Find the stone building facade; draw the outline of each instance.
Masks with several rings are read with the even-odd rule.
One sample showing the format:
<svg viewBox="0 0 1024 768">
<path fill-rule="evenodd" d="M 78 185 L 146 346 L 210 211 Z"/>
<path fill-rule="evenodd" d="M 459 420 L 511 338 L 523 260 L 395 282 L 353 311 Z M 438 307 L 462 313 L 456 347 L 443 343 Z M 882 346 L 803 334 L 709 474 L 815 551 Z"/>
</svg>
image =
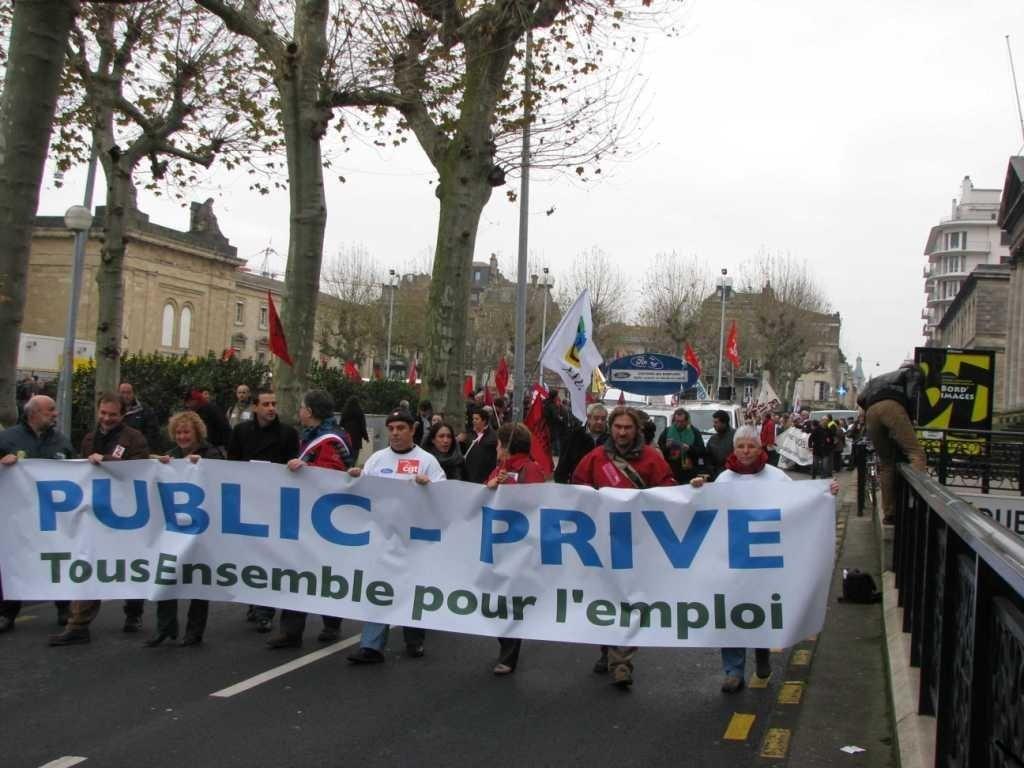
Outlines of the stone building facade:
<svg viewBox="0 0 1024 768">
<path fill-rule="evenodd" d="M 284 283 L 249 272 L 234 246 L 220 233 L 208 202 L 192 204 L 189 230 L 181 231 L 152 223 L 145 214 L 134 213 L 127 228 L 124 264 L 124 311 L 122 351 L 126 353 L 155 353 L 198 356 L 212 352 L 219 355 L 231 346 L 244 358 L 268 359 L 269 318 L 267 292 L 273 294 L 280 310 Z M 19 370 L 47 375 L 58 371 L 67 316 L 72 268 L 73 238 L 60 217 L 38 217 L 33 236 L 27 282 L 27 298 L 19 351 Z M 76 358 L 92 358 L 98 311 L 98 290 L 95 280 L 102 243 L 102 227 L 97 224 L 89 233 L 76 333 Z M 99 208 L 93 221 L 103 222 L 103 208 Z M 321 294 L 321 306 L 333 300 Z"/>
<path fill-rule="evenodd" d="M 994 428 L 1024 429 L 1024 157 L 1016 156 L 1010 158 L 1003 189 L 998 219 L 1000 227 L 1005 231 L 1009 250 L 1010 276 L 1009 281 L 1005 365 L 1003 373 L 1005 406 L 1004 412 L 994 420 Z"/>
<path fill-rule="evenodd" d="M 988 350 L 994 351 L 996 376 L 993 399 L 993 412 L 999 415 L 1006 410 L 1006 380 L 1005 376 L 1007 332 L 1007 319 L 1011 273 L 1010 266 L 1005 264 L 992 265 L 985 264 L 977 267 L 968 276 L 952 304 L 948 306 L 937 328 L 936 339 L 939 346 L 965 349 Z"/>
</svg>

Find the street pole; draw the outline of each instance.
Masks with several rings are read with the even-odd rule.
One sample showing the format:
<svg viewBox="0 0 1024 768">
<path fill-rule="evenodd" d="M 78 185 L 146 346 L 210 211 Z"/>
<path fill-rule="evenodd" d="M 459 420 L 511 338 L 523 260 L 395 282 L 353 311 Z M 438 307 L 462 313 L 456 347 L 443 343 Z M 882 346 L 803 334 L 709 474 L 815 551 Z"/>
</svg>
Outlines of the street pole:
<svg viewBox="0 0 1024 768">
<path fill-rule="evenodd" d="M 521 421 L 523 417 L 523 400 L 525 380 L 526 332 L 527 249 L 528 245 L 529 181 L 530 145 L 530 128 L 532 88 L 532 27 L 527 23 L 525 38 L 525 64 L 523 98 L 524 102 L 524 123 L 522 143 L 521 172 L 521 184 L 519 218 L 518 266 L 516 296 L 515 357 L 512 413 L 514 420 Z"/>
<path fill-rule="evenodd" d="M 394 294 L 396 289 L 395 280 L 396 271 L 392 268 L 389 272 L 388 284 L 389 290 L 389 310 L 387 336 L 387 356 L 385 368 L 385 379 L 390 379 L 391 348 L 394 299 Z"/>
<path fill-rule="evenodd" d="M 84 268 L 85 253 L 92 217 L 91 212 L 95 181 L 97 158 L 97 147 L 94 139 L 87 168 L 86 184 L 82 207 L 74 206 L 65 214 L 65 224 L 75 232 L 72 278 L 63 347 L 63 355 L 58 384 L 57 402 L 59 431 L 70 438 L 71 432 L 72 400 L 71 394 L 77 322 Z"/>
<path fill-rule="evenodd" d="M 720 344 L 715 392 L 714 399 L 718 399 L 722 382 L 722 373 L 724 348 L 725 306 L 728 288 L 731 281 L 726 277 L 727 273 L 727 269 L 723 268 L 721 271 L 722 277 L 719 282 L 718 286 L 721 292 L 721 314 L 720 337 Z"/>
<path fill-rule="evenodd" d="M 549 268 L 545 266 L 542 270 L 542 280 L 541 285 L 543 293 L 542 330 L 541 350 L 544 349 L 546 342 L 546 322 L 549 288 Z M 543 385 L 543 367 L 538 365 L 538 383 Z"/>
</svg>

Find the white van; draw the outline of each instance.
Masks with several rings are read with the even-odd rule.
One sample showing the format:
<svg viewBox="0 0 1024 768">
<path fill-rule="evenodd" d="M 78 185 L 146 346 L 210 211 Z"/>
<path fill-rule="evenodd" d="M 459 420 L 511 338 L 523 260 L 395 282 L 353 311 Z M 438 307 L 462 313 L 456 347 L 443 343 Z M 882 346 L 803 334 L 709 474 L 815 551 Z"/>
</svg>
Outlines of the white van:
<svg viewBox="0 0 1024 768">
<path fill-rule="evenodd" d="M 734 430 L 745 423 L 745 416 L 743 408 L 737 403 L 707 400 L 709 401 L 682 401 L 678 406 L 686 409 L 690 415 L 691 425 L 700 430 L 705 440 L 714 433 L 713 422 L 713 414 L 720 410 L 728 414 L 730 427 Z"/>
</svg>

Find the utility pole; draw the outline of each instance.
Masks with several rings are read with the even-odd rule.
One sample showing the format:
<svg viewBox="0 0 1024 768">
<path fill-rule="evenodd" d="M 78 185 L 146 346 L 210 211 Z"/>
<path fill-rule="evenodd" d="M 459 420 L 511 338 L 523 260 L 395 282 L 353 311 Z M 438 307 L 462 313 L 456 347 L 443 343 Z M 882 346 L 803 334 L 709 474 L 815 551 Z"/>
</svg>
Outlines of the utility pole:
<svg viewBox="0 0 1024 768">
<path fill-rule="evenodd" d="M 389 308 L 387 338 L 387 356 L 385 368 L 385 378 L 390 380 L 391 349 L 392 339 L 392 332 L 394 301 L 394 296 L 397 286 L 396 271 L 390 268 L 388 277 L 389 297 Z"/>
<path fill-rule="evenodd" d="M 724 350 L 725 307 L 729 292 L 731 289 L 732 279 L 727 276 L 727 268 L 721 268 L 721 276 L 717 286 L 720 291 L 721 305 L 720 344 L 718 362 L 716 388 L 714 399 L 719 398 L 722 381 L 723 356 Z"/>
<path fill-rule="evenodd" d="M 525 38 L 525 64 L 523 98 L 524 102 L 524 122 L 521 161 L 521 179 L 516 300 L 515 353 L 512 412 L 514 420 L 519 421 L 523 418 L 523 399 L 525 383 L 527 266 L 528 238 L 530 146 L 532 83 L 532 26 L 527 19 Z"/>
</svg>

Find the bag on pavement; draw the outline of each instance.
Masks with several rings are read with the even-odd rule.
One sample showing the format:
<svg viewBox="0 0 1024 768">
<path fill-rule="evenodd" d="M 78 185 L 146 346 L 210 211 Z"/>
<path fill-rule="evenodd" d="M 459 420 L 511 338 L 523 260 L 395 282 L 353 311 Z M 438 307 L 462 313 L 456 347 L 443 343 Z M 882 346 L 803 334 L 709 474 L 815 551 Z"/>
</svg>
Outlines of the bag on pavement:
<svg viewBox="0 0 1024 768">
<path fill-rule="evenodd" d="M 881 594 L 877 589 L 876 583 L 870 574 L 863 572 L 858 569 L 843 569 L 842 594 L 838 602 L 865 604 L 878 603 L 881 599 Z"/>
</svg>

